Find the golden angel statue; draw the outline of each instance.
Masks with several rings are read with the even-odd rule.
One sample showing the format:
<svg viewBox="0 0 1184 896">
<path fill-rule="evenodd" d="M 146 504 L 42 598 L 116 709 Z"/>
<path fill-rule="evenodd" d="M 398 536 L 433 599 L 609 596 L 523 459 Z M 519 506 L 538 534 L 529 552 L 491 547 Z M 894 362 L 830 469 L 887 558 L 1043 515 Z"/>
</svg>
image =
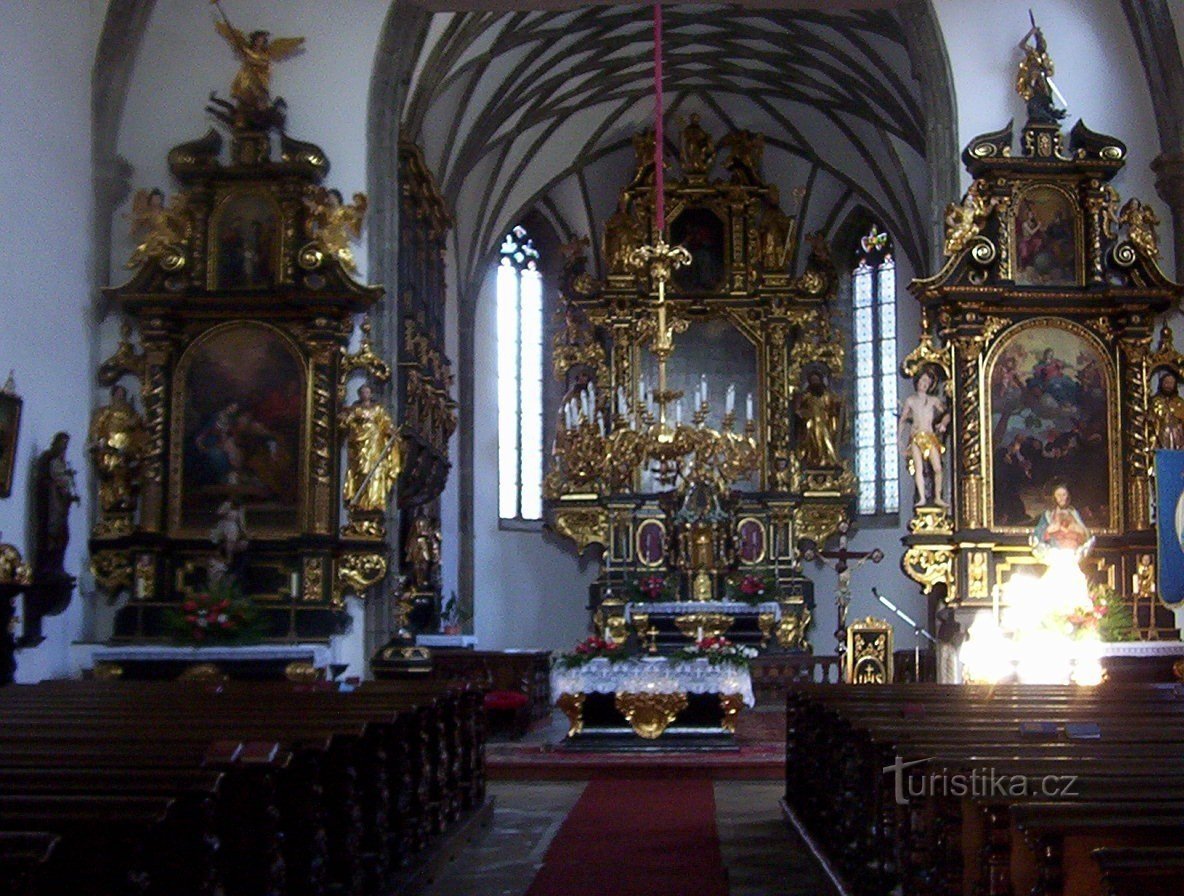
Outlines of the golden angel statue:
<svg viewBox="0 0 1184 896">
<path fill-rule="evenodd" d="M 218 33 L 226 40 L 240 60 L 241 66 L 232 83 L 230 93 L 232 98 L 244 107 L 257 110 L 267 109 L 271 104 L 270 87 L 271 66 L 275 62 L 281 61 L 296 53 L 304 43 L 304 37 L 279 38 L 273 39 L 268 31 L 256 30 L 246 34 L 232 25 L 217 0 L 212 0 L 212 5 L 217 7 L 223 19 L 214 23 Z"/>
<path fill-rule="evenodd" d="M 128 216 L 131 236 L 140 240 L 125 266 L 131 269 L 175 253 L 180 258 L 189 237 L 189 219 L 186 207 L 186 198 L 183 194 L 174 195 L 171 206 L 166 205 L 163 192 L 156 188 L 150 189 L 142 188 L 133 195 L 131 212 Z"/>
<path fill-rule="evenodd" d="M 344 503 L 352 511 L 385 512 L 390 494 L 402 470 L 403 458 L 401 435 L 385 408 L 374 400 L 371 386 L 364 384 L 359 388 L 357 401 L 342 412 L 339 422 L 347 450 L 347 466 L 343 490 Z"/>
<path fill-rule="evenodd" d="M 807 468 L 836 467 L 842 465 L 839 454 L 843 427 L 843 405 L 839 396 L 829 390 L 821 372 L 812 369 L 807 375 L 807 384 L 795 401 L 795 411 L 803 428 L 803 437 L 801 443 L 801 464 Z"/>
<path fill-rule="evenodd" d="M 110 389 L 110 403 L 94 412 L 89 428 L 87 445 L 98 482 L 98 495 L 100 506 L 104 513 L 128 513 L 134 511 L 140 483 L 140 470 L 148 442 L 147 432 L 143 419 L 130 402 L 125 386 L 117 384 Z"/>
<path fill-rule="evenodd" d="M 1042 30 L 1036 24 L 1030 12 L 1031 28 L 1017 46 L 1025 53 L 1017 72 L 1016 91 L 1026 101 L 1029 121 L 1056 125 L 1067 113 L 1054 105 L 1054 98 L 1065 104 L 1051 79 L 1054 73 L 1054 68 Z"/>
<path fill-rule="evenodd" d="M 964 198 L 960 204 L 951 202 L 947 206 L 944 220 L 946 229 L 944 247 L 944 253 L 947 257 L 957 254 L 979 233 L 987 217 L 989 206 L 980 192 L 982 181 L 975 181 L 968 189 Z"/>
<path fill-rule="evenodd" d="M 1118 222 L 1127 226 L 1129 240 L 1140 253 L 1149 259 L 1156 259 L 1160 254 L 1156 229 L 1160 222 L 1152 207 L 1143 204 L 1138 198 L 1132 198 L 1123 207 L 1118 216 Z"/>
<path fill-rule="evenodd" d="M 368 206 L 366 195 L 359 192 L 354 194 L 352 205 L 344 204 L 342 194 L 337 190 L 314 186 L 309 188 L 304 199 L 307 211 L 306 228 L 308 235 L 321 250 L 338 261 L 346 272 L 355 273 L 357 269 L 350 243 L 360 237 L 364 216 Z"/>
</svg>

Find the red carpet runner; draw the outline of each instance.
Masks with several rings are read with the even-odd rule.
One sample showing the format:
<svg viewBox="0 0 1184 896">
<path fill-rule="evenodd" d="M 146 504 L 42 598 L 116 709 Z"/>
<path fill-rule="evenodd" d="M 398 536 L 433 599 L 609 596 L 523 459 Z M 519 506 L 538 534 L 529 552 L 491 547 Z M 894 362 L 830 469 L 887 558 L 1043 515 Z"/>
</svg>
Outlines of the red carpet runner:
<svg viewBox="0 0 1184 896">
<path fill-rule="evenodd" d="M 716 828 L 713 786 L 711 780 L 693 778 L 677 780 L 592 780 L 554 838 L 527 896 L 728 896 L 728 887 Z"/>
</svg>

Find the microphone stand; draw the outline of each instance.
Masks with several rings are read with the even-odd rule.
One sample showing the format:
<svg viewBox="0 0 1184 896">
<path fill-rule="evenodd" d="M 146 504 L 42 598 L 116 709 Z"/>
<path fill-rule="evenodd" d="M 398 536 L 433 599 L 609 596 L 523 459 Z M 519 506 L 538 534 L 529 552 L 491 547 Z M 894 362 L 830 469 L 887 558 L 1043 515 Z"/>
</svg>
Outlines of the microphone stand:
<svg viewBox="0 0 1184 896">
<path fill-rule="evenodd" d="M 911 618 L 887 598 L 879 594 L 878 589 L 872 586 L 871 591 L 875 598 L 904 622 L 911 626 L 915 635 L 926 639 L 936 647 L 937 642 L 935 637 L 925 629 L 922 625 Z M 920 643 L 918 639 L 914 646 L 914 670 L 915 682 L 920 682 L 921 673 L 920 666 Z"/>
</svg>

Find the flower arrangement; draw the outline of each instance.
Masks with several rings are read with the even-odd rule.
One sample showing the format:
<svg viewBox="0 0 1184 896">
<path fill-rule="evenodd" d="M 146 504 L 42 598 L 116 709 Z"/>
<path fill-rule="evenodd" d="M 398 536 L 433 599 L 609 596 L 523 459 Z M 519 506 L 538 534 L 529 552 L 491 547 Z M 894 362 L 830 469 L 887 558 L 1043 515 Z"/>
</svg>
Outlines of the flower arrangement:
<svg viewBox="0 0 1184 896">
<path fill-rule="evenodd" d="M 762 576 L 751 573 L 747 573 L 742 575 L 737 573 L 730 576 L 725 580 L 725 591 L 727 599 L 756 605 L 761 602 L 776 600 L 780 597 L 780 589 L 774 576 Z"/>
<path fill-rule="evenodd" d="M 1100 583 L 1090 587 L 1085 598 L 1060 608 L 1046 619 L 1046 626 L 1073 639 L 1094 638 L 1107 642 L 1134 640 L 1134 628 L 1132 611 L 1121 599 L 1112 587 Z"/>
<path fill-rule="evenodd" d="M 658 574 L 650 574 L 642 577 L 628 587 L 630 599 L 636 601 L 649 601 L 653 602 L 671 600 L 675 600 L 675 582 Z"/>
<path fill-rule="evenodd" d="M 208 591 L 187 597 L 177 609 L 167 611 L 165 622 L 175 641 L 199 646 L 206 644 L 237 644 L 255 642 L 262 638 L 262 624 L 257 607 L 248 599 L 243 597 L 233 582 L 223 579 L 211 584 Z"/>
<path fill-rule="evenodd" d="M 752 659 L 758 655 L 758 651 L 754 648 L 736 644 L 721 636 L 704 638 L 689 646 L 676 651 L 672 656 L 673 659 L 688 661 L 705 659 L 712 665 L 730 665 L 747 667 Z"/>
<path fill-rule="evenodd" d="M 626 649 L 624 643 L 604 639 L 597 636 L 591 636 L 578 643 L 571 652 L 558 654 L 555 659 L 556 664 L 561 668 L 568 669 L 581 667 L 595 659 L 603 658 L 613 662 L 618 662 L 631 658 L 631 654 Z"/>
</svg>

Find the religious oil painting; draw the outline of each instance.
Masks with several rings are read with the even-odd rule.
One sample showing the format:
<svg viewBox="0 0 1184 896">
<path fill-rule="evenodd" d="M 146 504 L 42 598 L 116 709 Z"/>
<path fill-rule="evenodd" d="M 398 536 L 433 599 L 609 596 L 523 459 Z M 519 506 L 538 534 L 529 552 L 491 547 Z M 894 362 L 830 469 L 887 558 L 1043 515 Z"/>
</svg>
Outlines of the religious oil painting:
<svg viewBox="0 0 1184 896">
<path fill-rule="evenodd" d="M 724 222 L 713 212 L 706 208 L 691 207 L 681 212 L 670 224 L 672 244 L 684 246 L 690 254 L 691 262 L 675 270 L 673 277 L 675 288 L 687 292 L 706 292 L 722 288 L 725 284 L 725 233 Z"/>
<path fill-rule="evenodd" d="M 666 532 L 664 524 L 660 520 L 649 519 L 640 523 L 636 530 L 637 556 L 640 563 L 648 567 L 660 566 L 665 559 L 666 549 Z"/>
<path fill-rule="evenodd" d="M 761 521 L 755 518 L 749 517 L 740 521 L 737 530 L 737 551 L 741 562 L 748 564 L 757 563 L 765 559 L 765 531 Z"/>
<path fill-rule="evenodd" d="M 1074 200 L 1059 188 L 1039 184 L 1025 191 L 1018 200 L 1014 221 L 1014 282 L 1022 286 L 1065 286 L 1078 284 L 1078 224 Z"/>
<path fill-rule="evenodd" d="M 998 528 L 1031 528 L 1045 509 L 1057 484 L 1068 486 L 1073 504 L 1090 530 L 1108 530 L 1115 526 L 1112 453 L 1113 427 L 1109 410 L 1116 398 L 1112 365 L 1098 344 L 1082 331 L 1058 320 L 1038 319 L 1021 326 L 1000 341 L 987 360 L 993 524 Z"/>
<path fill-rule="evenodd" d="M 248 531 L 295 531 L 298 527 L 300 464 L 304 407 L 305 377 L 302 361 L 293 346 L 277 331 L 263 324 L 239 323 L 217 328 L 188 349 L 179 367 L 174 403 L 174 445 L 184 444 L 179 494 L 174 496 L 174 516 L 183 528 L 205 531 L 215 524 L 218 508 L 228 500 L 237 500 L 245 507 Z"/>
<path fill-rule="evenodd" d="M 213 289 L 258 289 L 272 287 L 276 281 L 280 244 L 280 218 L 274 202 L 267 196 L 255 191 L 239 191 L 225 198 L 214 216 L 211 261 Z"/>
<path fill-rule="evenodd" d="M 0 391 L 0 498 L 8 498 L 11 494 L 15 465 L 15 460 L 21 413 L 23 401 L 19 396 Z"/>
</svg>

